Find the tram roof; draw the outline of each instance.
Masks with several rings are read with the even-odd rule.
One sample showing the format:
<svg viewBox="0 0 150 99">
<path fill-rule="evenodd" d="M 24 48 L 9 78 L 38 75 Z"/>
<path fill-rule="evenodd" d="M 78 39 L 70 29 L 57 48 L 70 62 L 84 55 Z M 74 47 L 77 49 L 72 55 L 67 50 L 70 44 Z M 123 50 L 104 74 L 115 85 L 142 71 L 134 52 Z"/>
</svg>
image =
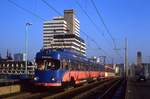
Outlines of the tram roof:
<svg viewBox="0 0 150 99">
<path fill-rule="evenodd" d="M 72 50 L 62 49 L 46 49 L 42 50 L 36 54 L 36 58 L 39 59 L 49 58 L 58 59 L 63 59 L 61 58 L 70 59 L 74 59 L 82 61 L 88 61 L 88 58 L 76 52 L 70 51 Z"/>
</svg>

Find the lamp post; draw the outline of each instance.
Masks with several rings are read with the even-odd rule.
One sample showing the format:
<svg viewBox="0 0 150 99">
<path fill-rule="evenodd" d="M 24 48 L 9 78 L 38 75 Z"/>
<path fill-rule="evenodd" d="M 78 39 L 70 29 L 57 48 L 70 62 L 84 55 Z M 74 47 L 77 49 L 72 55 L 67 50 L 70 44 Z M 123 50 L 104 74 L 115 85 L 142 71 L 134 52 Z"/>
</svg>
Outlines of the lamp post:
<svg viewBox="0 0 150 99">
<path fill-rule="evenodd" d="M 29 26 L 33 25 L 32 24 L 28 22 L 26 23 L 26 27 L 25 40 L 25 72 L 26 76 L 28 73 L 27 69 L 27 65 L 28 53 L 28 30 Z"/>
</svg>

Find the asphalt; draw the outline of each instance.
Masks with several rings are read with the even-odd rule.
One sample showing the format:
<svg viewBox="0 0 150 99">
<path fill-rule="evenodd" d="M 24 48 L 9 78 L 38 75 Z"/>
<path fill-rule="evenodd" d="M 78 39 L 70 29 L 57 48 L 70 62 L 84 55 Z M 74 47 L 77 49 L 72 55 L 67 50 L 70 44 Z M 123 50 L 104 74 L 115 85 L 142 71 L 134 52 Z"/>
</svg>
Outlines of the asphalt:
<svg viewBox="0 0 150 99">
<path fill-rule="evenodd" d="M 126 99 L 150 99 L 150 80 L 145 81 L 147 82 L 143 81 L 139 81 L 141 82 L 135 81 L 133 78 L 131 79 L 132 78 L 128 79 L 127 86 L 126 95 Z"/>
</svg>

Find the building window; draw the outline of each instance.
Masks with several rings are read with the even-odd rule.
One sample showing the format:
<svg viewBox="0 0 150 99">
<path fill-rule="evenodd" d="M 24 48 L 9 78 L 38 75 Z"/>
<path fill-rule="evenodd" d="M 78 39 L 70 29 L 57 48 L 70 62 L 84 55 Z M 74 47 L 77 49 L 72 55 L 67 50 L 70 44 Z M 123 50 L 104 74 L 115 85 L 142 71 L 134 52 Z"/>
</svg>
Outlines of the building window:
<svg viewBox="0 0 150 99">
<path fill-rule="evenodd" d="M 16 68 L 17 67 L 20 65 L 16 64 Z"/>
<path fill-rule="evenodd" d="M 12 64 L 12 67 L 14 67 L 14 64 Z"/>
<path fill-rule="evenodd" d="M 23 66 L 23 64 L 21 64 L 21 69 Z"/>
<path fill-rule="evenodd" d="M 5 64 L 3 64 L 3 67 L 5 67 Z"/>
<path fill-rule="evenodd" d="M 7 67 L 9 67 L 9 64 L 7 64 Z"/>
</svg>

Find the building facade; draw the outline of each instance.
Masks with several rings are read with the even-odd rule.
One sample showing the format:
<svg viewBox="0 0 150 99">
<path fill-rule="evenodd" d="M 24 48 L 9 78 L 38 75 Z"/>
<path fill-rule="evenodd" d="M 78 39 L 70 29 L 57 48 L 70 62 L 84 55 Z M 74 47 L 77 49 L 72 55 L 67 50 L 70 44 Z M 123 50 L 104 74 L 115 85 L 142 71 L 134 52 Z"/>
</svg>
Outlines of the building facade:
<svg viewBox="0 0 150 99">
<path fill-rule="evenodd" d="M 139 50 L 137 53 L 137 65 L 143 64 L 142 63 L 142 54 Z"/>
<path fill-rule="evenodd" d="M 21 62 L 17 61 L 1 61 L 0 64 L 0 75 L 19 75 L 27 73 L 25 71 L 25 62 L 21 61 L 23 62 L 19 61 Z M 36 66 L 30 62 L 28 62 L 27 71 L 28 71 L 28 75 L 34 75 L 34 73 Z"/>
<path fill-rule="evenodd" d="M 44 49 L 68 49 L 74 51 L 75 51 L 84 55 L 85 55 L 86 46 L 84 41 L 80 36 L 79 31 L 80 33 L 80 24 L 76 17 L 75 18 L 75 14 L 74 10 L 65 10 L 64 12 L 64 16 L 54 17 L 53 20 L 49 21 L 45 21 L 44 24 L 43 29 L 44 27 L 43 34 L 43 45 Z"/>
</svg>

